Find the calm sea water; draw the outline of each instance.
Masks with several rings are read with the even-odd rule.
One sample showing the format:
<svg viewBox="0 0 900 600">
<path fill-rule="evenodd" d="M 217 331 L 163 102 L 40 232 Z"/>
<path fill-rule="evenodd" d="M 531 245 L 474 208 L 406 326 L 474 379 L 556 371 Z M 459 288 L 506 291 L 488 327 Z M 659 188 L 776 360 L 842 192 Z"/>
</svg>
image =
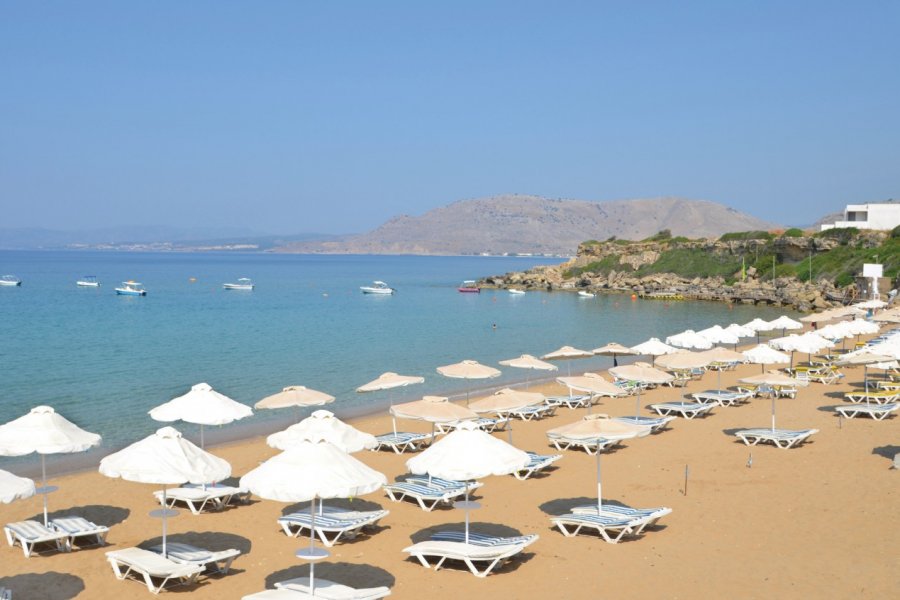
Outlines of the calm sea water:
<svg viewBox="0 0 900 600">
<path fill-rule="evenodd" d="M 489 365 L 525 353 L 540 355 L 566 344 L 588 349 L 613 341 L 631 345 L 687 329 L 776 317 L 785 311 L 714 303 L 631 301 L 625 294 L 584 299 L 570 293 L 530 293 L 519 297 L 504 291 L 460 295 L 455 289 L 461 280 L 559 262 L 555 259 L 462 257 L 324 256 L 250 254 L 196 254 L 0 251 L 0 272 L 17 274 L 24 282 L 21 288 L 0 288 L 0 318 L 4 333 L 0 351 L 0 423 L 20 416 L 36 405 L 48 404 L 81 426 L 102 435 L 106 451 L 145 436 L 160 426 L 146 412 L 204 381 L 231 398 L 250 404 L 289 385 L 306 385 L 338 397 L 331 409 L 340 414 L 387 404 L 389 393 L 357 394 L 354 389 L 385 371 L 423 375 L 427 382 L 393 394 L 393 401 L 417 398 L 424 394 L 455 395 L 486 384 L 446 379 L 436 373 L 436 367 L 470 358 Z M 149 295 L 142 298 L 116 296 L 113 287 L 126 278 L 144 282 Z M 357 287 L 380 278 L 399 291 L 395 296 L 362 295 Z M 221 283 L 247 276 L 258 285 L 254 292 L 224 291 Z M 295 414 L 261 410 L 249 424 L 291 419 Z M 489 382 L 490 386 L 525 380 L 525 372 L 505 367 L 503 377 Z M 610 367 L 608 357 L 573 362 L 576 371 Z M 104 285 L 100 289 L 76 288 L 75 280 L 85 274 L 97 275 Z M 197 426 L 175 424 L 192 438 Z"/>
</svg>

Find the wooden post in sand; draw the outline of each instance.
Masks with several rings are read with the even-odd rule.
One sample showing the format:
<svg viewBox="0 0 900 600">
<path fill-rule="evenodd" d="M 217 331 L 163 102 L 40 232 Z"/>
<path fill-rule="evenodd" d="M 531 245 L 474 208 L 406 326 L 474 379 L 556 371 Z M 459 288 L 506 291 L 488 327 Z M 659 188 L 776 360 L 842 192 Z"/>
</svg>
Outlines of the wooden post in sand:
<svg viewBox="0 0 900 600">
<path fill-rule="evenodd" d="M 685 464 L 684 483 L 684 495 L 687 496 L 688 486 L 689 466 Z"/>
</svg>

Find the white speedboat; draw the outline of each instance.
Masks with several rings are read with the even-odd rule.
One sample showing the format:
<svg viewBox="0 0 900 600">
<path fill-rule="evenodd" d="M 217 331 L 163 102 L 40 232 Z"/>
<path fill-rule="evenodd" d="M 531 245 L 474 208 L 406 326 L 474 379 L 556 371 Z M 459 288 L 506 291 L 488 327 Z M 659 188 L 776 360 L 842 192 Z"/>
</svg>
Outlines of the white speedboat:
<svg viewBox="0 0 900 600">
<path fill-rule="evenodd" d="M 522 290 L 510 288 L 508 291 L 510 294 L 517 295 L 524 295 L 526 292 Z"/>
<path fill-rule="evenodd" d="M 79 279 L 76 283 L 77 286 L 82 287 L 100 287 L 100 283 L 95 275 L 86 275 Z"/>
<path fill-rule="evenodd" d="M 384 282 L 380 281 L 374 281 L 371 286 L 361 286 L 360 289 L 364 294 L 377 294 L 388 295 L 392 294 L 396 291 Z"/>
<path fill-rule="evenodd" d="M 146 296 L 147 293 L 142 284 L 134 281 L 127 281 L 122 283 L 122 286 L 115 289 L 117 295 L 134 296 Z"/>
<path fill-rule="evenodd" d="M 253 290 L 255 286 L 249 278 L 240 278 L 234 283 L 227 283 L 223 284 L 224 289 L 229 290 Z"/>
<path fill-rule="evenodd" d="M 5 286 L 21 286 L 22 281 L 13 275 L 5 275 L 0 278 L 0 285 Z"/>
<path fill-rule="evenodd" d="M 583 290 L 579 290 L 578 292 L 578 296 L 584 298 L 594 298 L 595 294 Z"/>
</svg>

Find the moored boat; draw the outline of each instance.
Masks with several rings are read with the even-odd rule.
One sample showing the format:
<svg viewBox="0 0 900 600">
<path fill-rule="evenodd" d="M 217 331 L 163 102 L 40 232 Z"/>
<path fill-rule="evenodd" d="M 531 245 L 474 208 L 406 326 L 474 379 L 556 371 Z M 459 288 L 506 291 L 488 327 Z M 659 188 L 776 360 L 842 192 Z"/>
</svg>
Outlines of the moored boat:
<svg viewBox="0 0 900 600">
<path fill-rule="evenodd" d="M 513 295 L 524 295 L 526 292 L 522 290 L 512 288 L 508 288 L 508 292 Z"/>
<path fill-rule="evenodd" d="M 476 280 L 466 280 L 458 287 L 458 291 L 462 293 L 480 293 L 481 289 L 476 286 Z"/>
<path fill-rule="evenodd" d="M 95 275 L 84 275 L 81 279 L 77 280 L 76 285 L 80 287 L 100 287 L 100 283 Z"/>
<path fill-rule="evenodd" d="M 364 294 L 375 294 L 388 295 L 393 294 L 395 290 L 382 281 L 374 281 L 371 286 L 361 286 L 360 289 Z"/>
<path fill-rule="evenodd" d="M 227 290 L 250 290 L 252 291 L 255 287 L 251 279 L 247 278 L 240 278 L 234 283 L 227 283 L 223 284 L 223 288 Z"/>
<path fill-rule="evenodd" d="M 5 286 L 11 287 L 16 286 L 21 286 L 21 280 L 13 275 L 5 275 L 0 278 L 0 285 Z"/>
<path fill-rule="evenodd" d="M 580 297 L 587 298 L 594 298 L 595 294 L 583 290 L 579 290 L 578 292 L 578 296 Z"/>
<path fill-rule="evenodd" d="M 127 281 L 122 283 L 122 287 L 115 288 L 116 293 L 117 295 L 136 296 L 146 296 L 147 293 L 142 284 L 134 281 Z"/>
</svg>

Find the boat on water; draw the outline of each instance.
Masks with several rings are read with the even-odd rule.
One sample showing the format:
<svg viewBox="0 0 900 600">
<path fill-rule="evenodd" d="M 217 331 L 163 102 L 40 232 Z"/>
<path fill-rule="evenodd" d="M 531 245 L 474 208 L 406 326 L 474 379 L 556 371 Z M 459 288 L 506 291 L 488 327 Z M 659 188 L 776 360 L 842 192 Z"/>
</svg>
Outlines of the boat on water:
<svg viewBox="0 0 900 600">
<path fill-rule="evenodd" d="M 480 293 L 481 289 L 476 286 L 476 280 L 466 280 L 458 287 L 458 291 L 462 293 Z"/>
<path fill-rule="evenodd" d="M 584 298 L 594 298 L 595 294 L 583 290 L 579 290 L 578 292 L 578 296 Z"/>
<path fill-rule="evenodd" d="M 522 290 L 512 288 L 508 288 L 508 292 L 513 295 L 524 295 L 526 292 Z"/>
<path fill-rule="evenodd" d="M 224 283 L 223 288 L 227 290 L 248 290 L 252 291 L 255 287 L 251 279 L 247 278 L 240 278 L 234 283 Z"/>
<path fill-rule="evenodd" d="M 76 283 L 77 286 L 82 287 L 100 287 L 100 283 L 95 275 L 86 275 L 79 279 Z"/>
<path fill-rule="evenodd" d="M 361 286 L 360 289 L 363 294 L 372 294 L 389 295 L 395 293 L 395 290 L 382 281 L 374 281 L 371 286 Z"/>
<path fill-rule="evenodd" d="M 13 275 L 5 275 L 0 278 L 0 285 L 5 286 L 13 287 L 14 286 L 21 286 L 21 280 Z"/>
<path fill-rule="evenodd" d="M 134 281 L 127 281 L 122 283 L 122 286 L 115 288 L 116 295 L 135 296 L 146 296 L 147 293 L 142 284 Z"/>
</svg>

